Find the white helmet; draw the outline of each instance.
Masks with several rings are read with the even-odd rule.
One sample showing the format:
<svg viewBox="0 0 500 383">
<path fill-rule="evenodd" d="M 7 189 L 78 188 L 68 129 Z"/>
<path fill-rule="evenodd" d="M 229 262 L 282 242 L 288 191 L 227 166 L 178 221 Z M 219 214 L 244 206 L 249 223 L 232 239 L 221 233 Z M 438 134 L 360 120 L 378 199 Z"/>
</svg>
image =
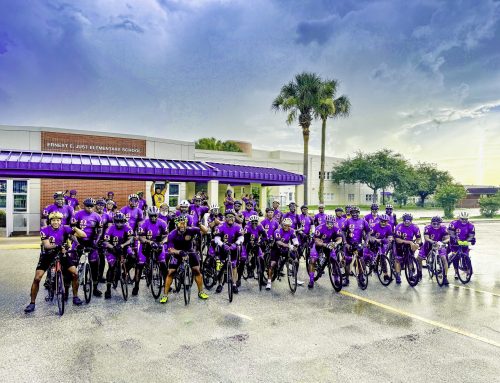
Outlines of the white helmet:
<svg viewBox="0 0 500 383">
<path fill-rule="evenodd" d="M 216 203 L 212 203 L 210 206 L 211 211 L 212 210 L 217 209 L 219 209 L 219 205 Z"/>
<path fill-rule="evenodd" d="M 251 215 L 249 218 L 249 220 L 250 222 L 255 221 L 257 221 L 258 223 L 259 217 L 256 215 Z"/>
<path fill-rule="evenodd" d="M 289 218 L 285 218 L 284 220 L 283 218 L 282 225 L 290 225 L 291 227 L 292 223 L 292 220 Z"/>
<path fill-rule="evenodd" d="M 189 201 L 185 200 L 182 200 L 179 205 L 181 207 L 189 207 L 190 205 Z"/>
<path fill-rule="evenodd" d="M 459 217 L 461 219 L 468 219 L 469 217 L 469 213 L 465 211 L 461 211 L 463 212 L 460 212 Z"/>
</svg>

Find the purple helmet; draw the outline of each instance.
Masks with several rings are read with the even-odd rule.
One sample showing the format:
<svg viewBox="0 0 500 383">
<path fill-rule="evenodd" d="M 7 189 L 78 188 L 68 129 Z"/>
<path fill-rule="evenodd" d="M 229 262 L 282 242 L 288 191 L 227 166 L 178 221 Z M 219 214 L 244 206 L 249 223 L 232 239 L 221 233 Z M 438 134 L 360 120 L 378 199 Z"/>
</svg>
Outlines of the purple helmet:
<svg viewBox="0 0 500 383">
<path fill-rule="evenodd" d="M 379 216 L 379 220 L 381 221 L 385 221 L 386 222 L 390 220 L 390 218 L 387 214 L 383 214 Z"/>
<path fill-rule="evenodd" d="M 413 218 L 412 214 L 408 213 L 406 213 L 402 215 L 402 221 L 406 221 L 407 220 L 412 221 L 413 219 Z"/>
<path fill-rule="evenodd" d="M 439 216 L 434 216 L 433 218 L 432 216 L 431 223 L 442 223 L 442 218 Z"/>
</svg>

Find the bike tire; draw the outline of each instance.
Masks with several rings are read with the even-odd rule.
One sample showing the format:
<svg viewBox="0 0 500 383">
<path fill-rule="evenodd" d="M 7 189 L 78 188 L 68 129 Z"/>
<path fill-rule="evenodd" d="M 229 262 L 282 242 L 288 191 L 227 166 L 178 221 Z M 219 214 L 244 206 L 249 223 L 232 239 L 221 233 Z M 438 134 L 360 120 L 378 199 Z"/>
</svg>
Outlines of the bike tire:
<svg viewBox="0 0 500 383">
<path fill-rule="evenodd" d="M 459 259 L 458 268 L 458 277 L 462 284 L 467 284 L 470 280 L 473 272 L 472 265 L 470 258 L 466 255 L 464 254 L 463 253 Z"/>
<path fill-rule="evenodd" d="M 258 277 L 259 291 L 262 291 L 264 282 L 264 263 L 263 259 L 259 258 L 257 260 L 257 273 Z"/>
<path fill-rule="evenodd" d="M 122 295 L 125 301 L 129 300 L 128 299 L 128 281 L 129 275 L 127 272 L 125 263 L 120 263 L 120 271 L 119 269 L 120 275 L 120 279 L 119 277 L 122 293 Z"/>
<path fill-rule="evenodd" d="M 203 263 L 202 274 L 204 286 L 209 290 L 216 284 L 216 280 L 215 259 L 212 257 L 206 257 Z"/>
<path fill-rule="evenodd" d="M 390 261 L 386 255 L 384 254 L 380 254 L 377 258 L 375 268 L 375 272 L 380 282 L 383 286 L 387 286 L 390 285 L 393 279 L 393 271 L 391 266 Z M 389 280 L 385 280 L 384 275 L 384 268 L 389 278 Z"/>
<path fill-rule="evenodd" d="M 161 292 L 163 285 L 163 278 L 161 274 L 160 265 L 156 262 L 154 262 L 152 267 L 151 278 L 151 285 L 150 285 L 152 296 L 153 294 L 154 299 L 158 299 L 161 293 Z"/>
<path fill-rule="evenodd" d="M 338 261 L 335 259 L 330 258 L 328 265 L 329 274 L 329 278 L 333 288 L 336 292 L 340 292 L 342 289 L 342 273 Z M 335 279 L 335 276 L 337 276 L 337 279 Z"/>
<path fill-rule="evenodd" d="M 367 289 L 368 283 L 368 276 L 366 273 L 366 267 L 364 261 L 361 257 L 358 256 L 357 263 L 358 271 L 356 277 L 358 284 L 358 286 L 363 290 Z"/>
<path fill-rule="evenodd" d="M 230 261 L 230 257 L 226 262 L 227 263 L 226 267 L 227 273 L 226 279 L 228 291 L 228 296 L 230 304 L 233 300 L 233 280 L 232 273 L 233 269 L 231 259 Z"/>
<path fill-rule="evenodd" d="M 435 274 L 436 266 L 437 260 L 436 262 L 436 257 L 434 256 L 434 252 L 431 250 L 428 255 L 426 260 L 427 264 L 427 269 L 430 279 L 432 280 Z"/>
<path fill-rule="evenodd" d="M 418 275 L 418 264 L 414 256 L 410 255 L 407 257 L 407 261 L 405 265 L 405 276 L 409 285 L 414 288 L 418 283 L 419 282 Z"/>
<path fill-rule="evenodd" d="M 58 308 L 58 312 L 61 317 L 64 313 L 65 308 L 65 304 L 64 293 L 65 295 L 64 286 L 62 271 L 60 270 L 56 270 L 55 281 L 55 292 Z"/>
<path fill-rule="evenodd" d="M 191 276 L 192 272 L 190 265 L 186 265 L 184 269 L 183 282 L 184 293 L 184 297 L 185 305 L 188 305 L 190 302 L 191 291 L 192 275 Z"/>
<path fill-rule="evenodd" d="M 93 284 L 91 271 L 90 264 L 86 262 L 85 264 L 84 262 L 83 288 L 85 301 L 87 304 L 90 303 L 92 296 Z"/>
<path fill-rule="evenodd" d="M 434 272 L 436 276 L 436 281 L 441 288 L 444 284 L 445 273 L 444 266 L 442 258 L 438 254 L 436 261 L 436 267 L 434 271 Z"/>
<path fill-rule="evenodd" d="M 289 258 L 286 263 L 287 275 L 288 282 L 289 286 L 290 289 L 293 294 L 296 292 L 297 286 L 297 271 L 296 262 L 292 259 Z"/>
</svg>

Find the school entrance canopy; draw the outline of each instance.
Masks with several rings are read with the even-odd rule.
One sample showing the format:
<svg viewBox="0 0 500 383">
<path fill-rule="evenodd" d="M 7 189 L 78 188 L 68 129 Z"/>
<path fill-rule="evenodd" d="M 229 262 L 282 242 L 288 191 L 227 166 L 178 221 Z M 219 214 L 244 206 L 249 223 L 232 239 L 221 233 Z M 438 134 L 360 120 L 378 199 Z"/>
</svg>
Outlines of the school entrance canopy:
<svg viewBox="0 0 500 383">
<path fill-rule="evenodd" d="M 186 161 L 137 157 L 127 157 L 104 155 L 96 155 L 25 151 L 0 150 L 0 177 L 9 177 L 87 179 L 126 180 L 147 181 L 158 179 L 167 179 L 172 181 L 195 182 L 203 182 L 216 181 L 229 184 L 248 184 L 257 183 L 263 186 L 286 185 L 302 185 L 304 176 L 279 169 L 196 161 Z"/>
</svg>

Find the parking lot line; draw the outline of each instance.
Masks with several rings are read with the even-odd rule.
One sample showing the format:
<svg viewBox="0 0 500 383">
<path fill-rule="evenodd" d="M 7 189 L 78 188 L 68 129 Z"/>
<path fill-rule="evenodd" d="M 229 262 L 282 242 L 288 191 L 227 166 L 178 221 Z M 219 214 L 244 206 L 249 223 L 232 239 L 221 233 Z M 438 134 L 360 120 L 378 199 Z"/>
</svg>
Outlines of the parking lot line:
<svg viewBox="0 0 500 383">
<path fill-rule="evenodd" d="M 489 294 L 498 297 L 500 297 L 500 294 L 483 290 L 475 289 L 470 287 L 459 285 L 449 283 L 451 284 L 449 285 L 458 288 L 460 288 L 477 292 L 485 294 Z"/>
<path fill-rule="evenodd" d="M 0 245 L 0 250 L 13 250 L 32 249 L 40 249 L 40 244 L 10 244 L 8 245 Z"/>
<path fill-rule="evenodd" d="M 404 316 L 421 321 L 430 325 L 450 331 L 491 345 L 500 348 L 500 343 L 494 341 L 458 328 L 439 322 L 425 318 L 420 316 L 376 301 L 351 293 L 347 291 L 342 290 L 340 294 L 359 300 L 384 309 L 398 314 Z"/>
</svg>

